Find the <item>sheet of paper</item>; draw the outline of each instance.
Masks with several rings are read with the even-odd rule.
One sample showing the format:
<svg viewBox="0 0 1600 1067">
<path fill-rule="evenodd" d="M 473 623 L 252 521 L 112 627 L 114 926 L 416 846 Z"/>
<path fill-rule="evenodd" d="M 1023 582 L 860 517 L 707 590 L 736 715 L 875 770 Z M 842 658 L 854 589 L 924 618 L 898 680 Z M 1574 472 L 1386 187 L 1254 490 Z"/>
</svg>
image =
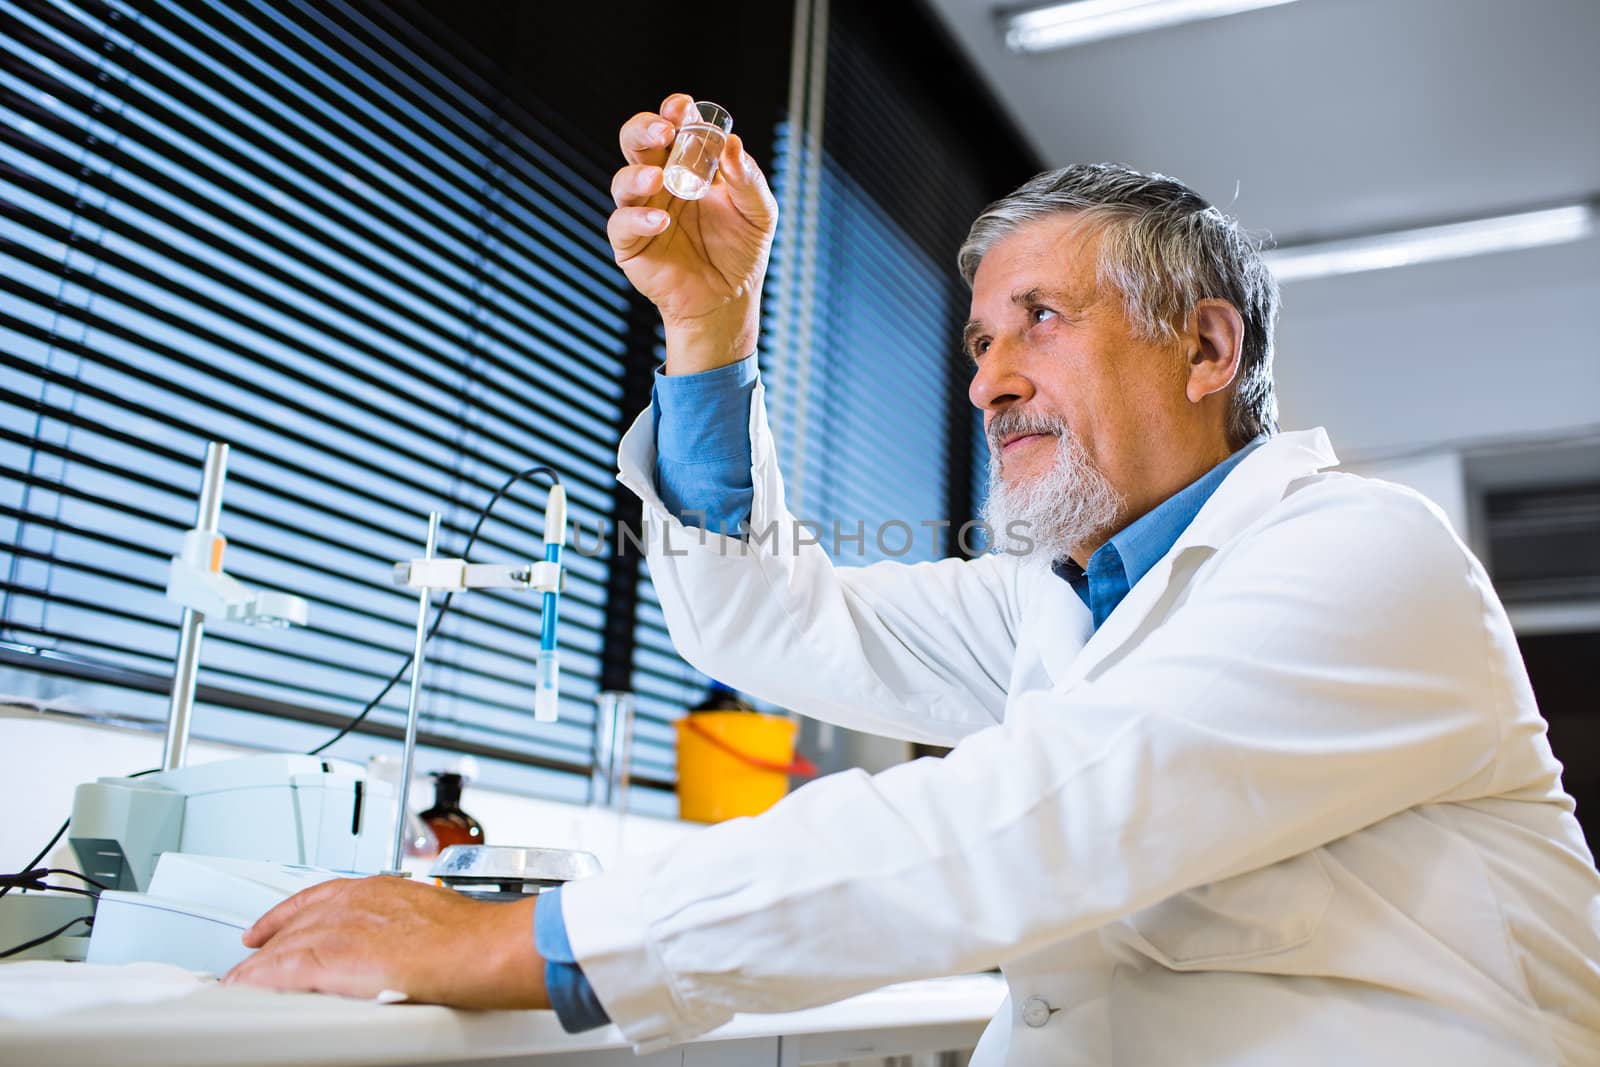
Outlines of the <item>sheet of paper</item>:
<svg viewBox="0 0 1600 1067">
<path fill-rule="evenodd" d="M 0 964 L 0 1019 L 38 1019 L 106 1005 L 151 1003 L 178 998 L 215 983 L 213 978 L 167 964 L 151 963 L 107 965 L 45 960 Z"/>
</svg>

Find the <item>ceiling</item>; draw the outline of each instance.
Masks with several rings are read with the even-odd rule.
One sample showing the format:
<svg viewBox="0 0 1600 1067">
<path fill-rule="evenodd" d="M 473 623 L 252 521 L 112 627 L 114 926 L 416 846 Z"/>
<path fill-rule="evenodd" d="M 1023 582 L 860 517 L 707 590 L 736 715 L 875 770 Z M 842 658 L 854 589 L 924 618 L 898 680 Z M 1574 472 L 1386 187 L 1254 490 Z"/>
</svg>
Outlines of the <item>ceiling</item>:
<svg viewBox="0 0 1600 1067">
<path fill-rule="evenodd" d="M 1364 231 L 1444 218 L 1490 214 L 1600 193 L 1600 8 L 1596 0 L 1311 0 L 1034 55 L 1014 55 L 1001 43 L 990 0 L 928 0 L 1048 165 L 1110 160 L 1177 176 L 1254 228 L 1268 228 L 1281 240 Z"/>
<path fill-rule="evenodd" d="M 1600 196 L 1600 3 L 1595 0 L 1312 0 L 1035 55 L 1013 55 L 1002 44 L 991 0 L 927 0 L 1047 164 L 1110 160 L 1179 177 L 1255 231 L 1266 231 L 1281 244 L 1494 214 Z M 1345 449 L 1374 454 L 1426 443 L 1562 433 L 1600 420 L 1600 344 L 1591 322 L 1600 303 L 1600 237 L 1573 245 L 1285 285 L 1277 370 L 1286 425 L 1325 423 Z"/>
</svg>

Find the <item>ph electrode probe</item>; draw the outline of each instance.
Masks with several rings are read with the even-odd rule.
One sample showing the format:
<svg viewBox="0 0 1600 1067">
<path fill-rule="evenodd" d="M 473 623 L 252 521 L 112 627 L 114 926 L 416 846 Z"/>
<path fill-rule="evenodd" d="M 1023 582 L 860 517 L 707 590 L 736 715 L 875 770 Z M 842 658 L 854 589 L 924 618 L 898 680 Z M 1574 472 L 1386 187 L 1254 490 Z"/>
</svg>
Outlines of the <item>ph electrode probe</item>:
<svg viewBox="0 0 1600 1067">
<path fill-rule="evenodd" d="M 566 537 L 566 501 L 563 487 L 558 482 L 552 486 L 546 503 L 544 529 L 545 564 L 554 572 L 550 586 L 542 586 L 541 637 L 537 665 L 537 686 L 535 694 L 535 721 L 554 722 L 558 717 L 559 677 L 559 654 L 557 646 L 558 601 L 561 579 L 562 554 Z"/>
</svg>

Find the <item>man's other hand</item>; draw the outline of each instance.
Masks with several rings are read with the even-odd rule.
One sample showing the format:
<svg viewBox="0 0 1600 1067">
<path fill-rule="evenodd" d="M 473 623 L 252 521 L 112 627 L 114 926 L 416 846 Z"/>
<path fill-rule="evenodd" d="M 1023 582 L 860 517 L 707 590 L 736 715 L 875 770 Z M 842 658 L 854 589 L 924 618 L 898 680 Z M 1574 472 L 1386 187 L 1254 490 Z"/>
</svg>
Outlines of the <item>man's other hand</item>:
<svg viewBox="0 0 1600 1067">
<path fill-rule="evenodd" d="M 474 901 L 450 890 L 389 875 L 359 879 L 334 879 L 298 893 L 267 912 L 243 936 L 244 945 L 258 950 L 223 977 L 224 983 L 259 986 L 284 991 L 316 991 L 368 999 L 387 989 L 401 992 L 411 1000 L 473 1009 L 519 1009 L 548 1007 L 543 962 L 535 950 L 533 920 L 535 900 L 501 903 Z"/>
</svg>

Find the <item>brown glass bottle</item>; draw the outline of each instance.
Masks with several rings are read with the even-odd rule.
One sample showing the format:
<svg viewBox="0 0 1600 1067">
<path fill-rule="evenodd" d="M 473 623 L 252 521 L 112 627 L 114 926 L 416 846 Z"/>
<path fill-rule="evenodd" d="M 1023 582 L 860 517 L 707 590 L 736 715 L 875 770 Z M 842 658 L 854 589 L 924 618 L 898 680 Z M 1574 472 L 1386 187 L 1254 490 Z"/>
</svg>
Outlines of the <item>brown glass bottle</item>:
<svg viewBox="0 0 1600 1067">
<path fill-rule="evenodd" d="M 465 845 L 484 844 L 485 838 L 479 822 L 459 807 L 464 781 L 462 774 L 450 772 L 435 772 L 435 798 L 433 806 L 421 813 L 420 817 L 436 838 L 440 850 L 452 845 Z"/>
</svg>

